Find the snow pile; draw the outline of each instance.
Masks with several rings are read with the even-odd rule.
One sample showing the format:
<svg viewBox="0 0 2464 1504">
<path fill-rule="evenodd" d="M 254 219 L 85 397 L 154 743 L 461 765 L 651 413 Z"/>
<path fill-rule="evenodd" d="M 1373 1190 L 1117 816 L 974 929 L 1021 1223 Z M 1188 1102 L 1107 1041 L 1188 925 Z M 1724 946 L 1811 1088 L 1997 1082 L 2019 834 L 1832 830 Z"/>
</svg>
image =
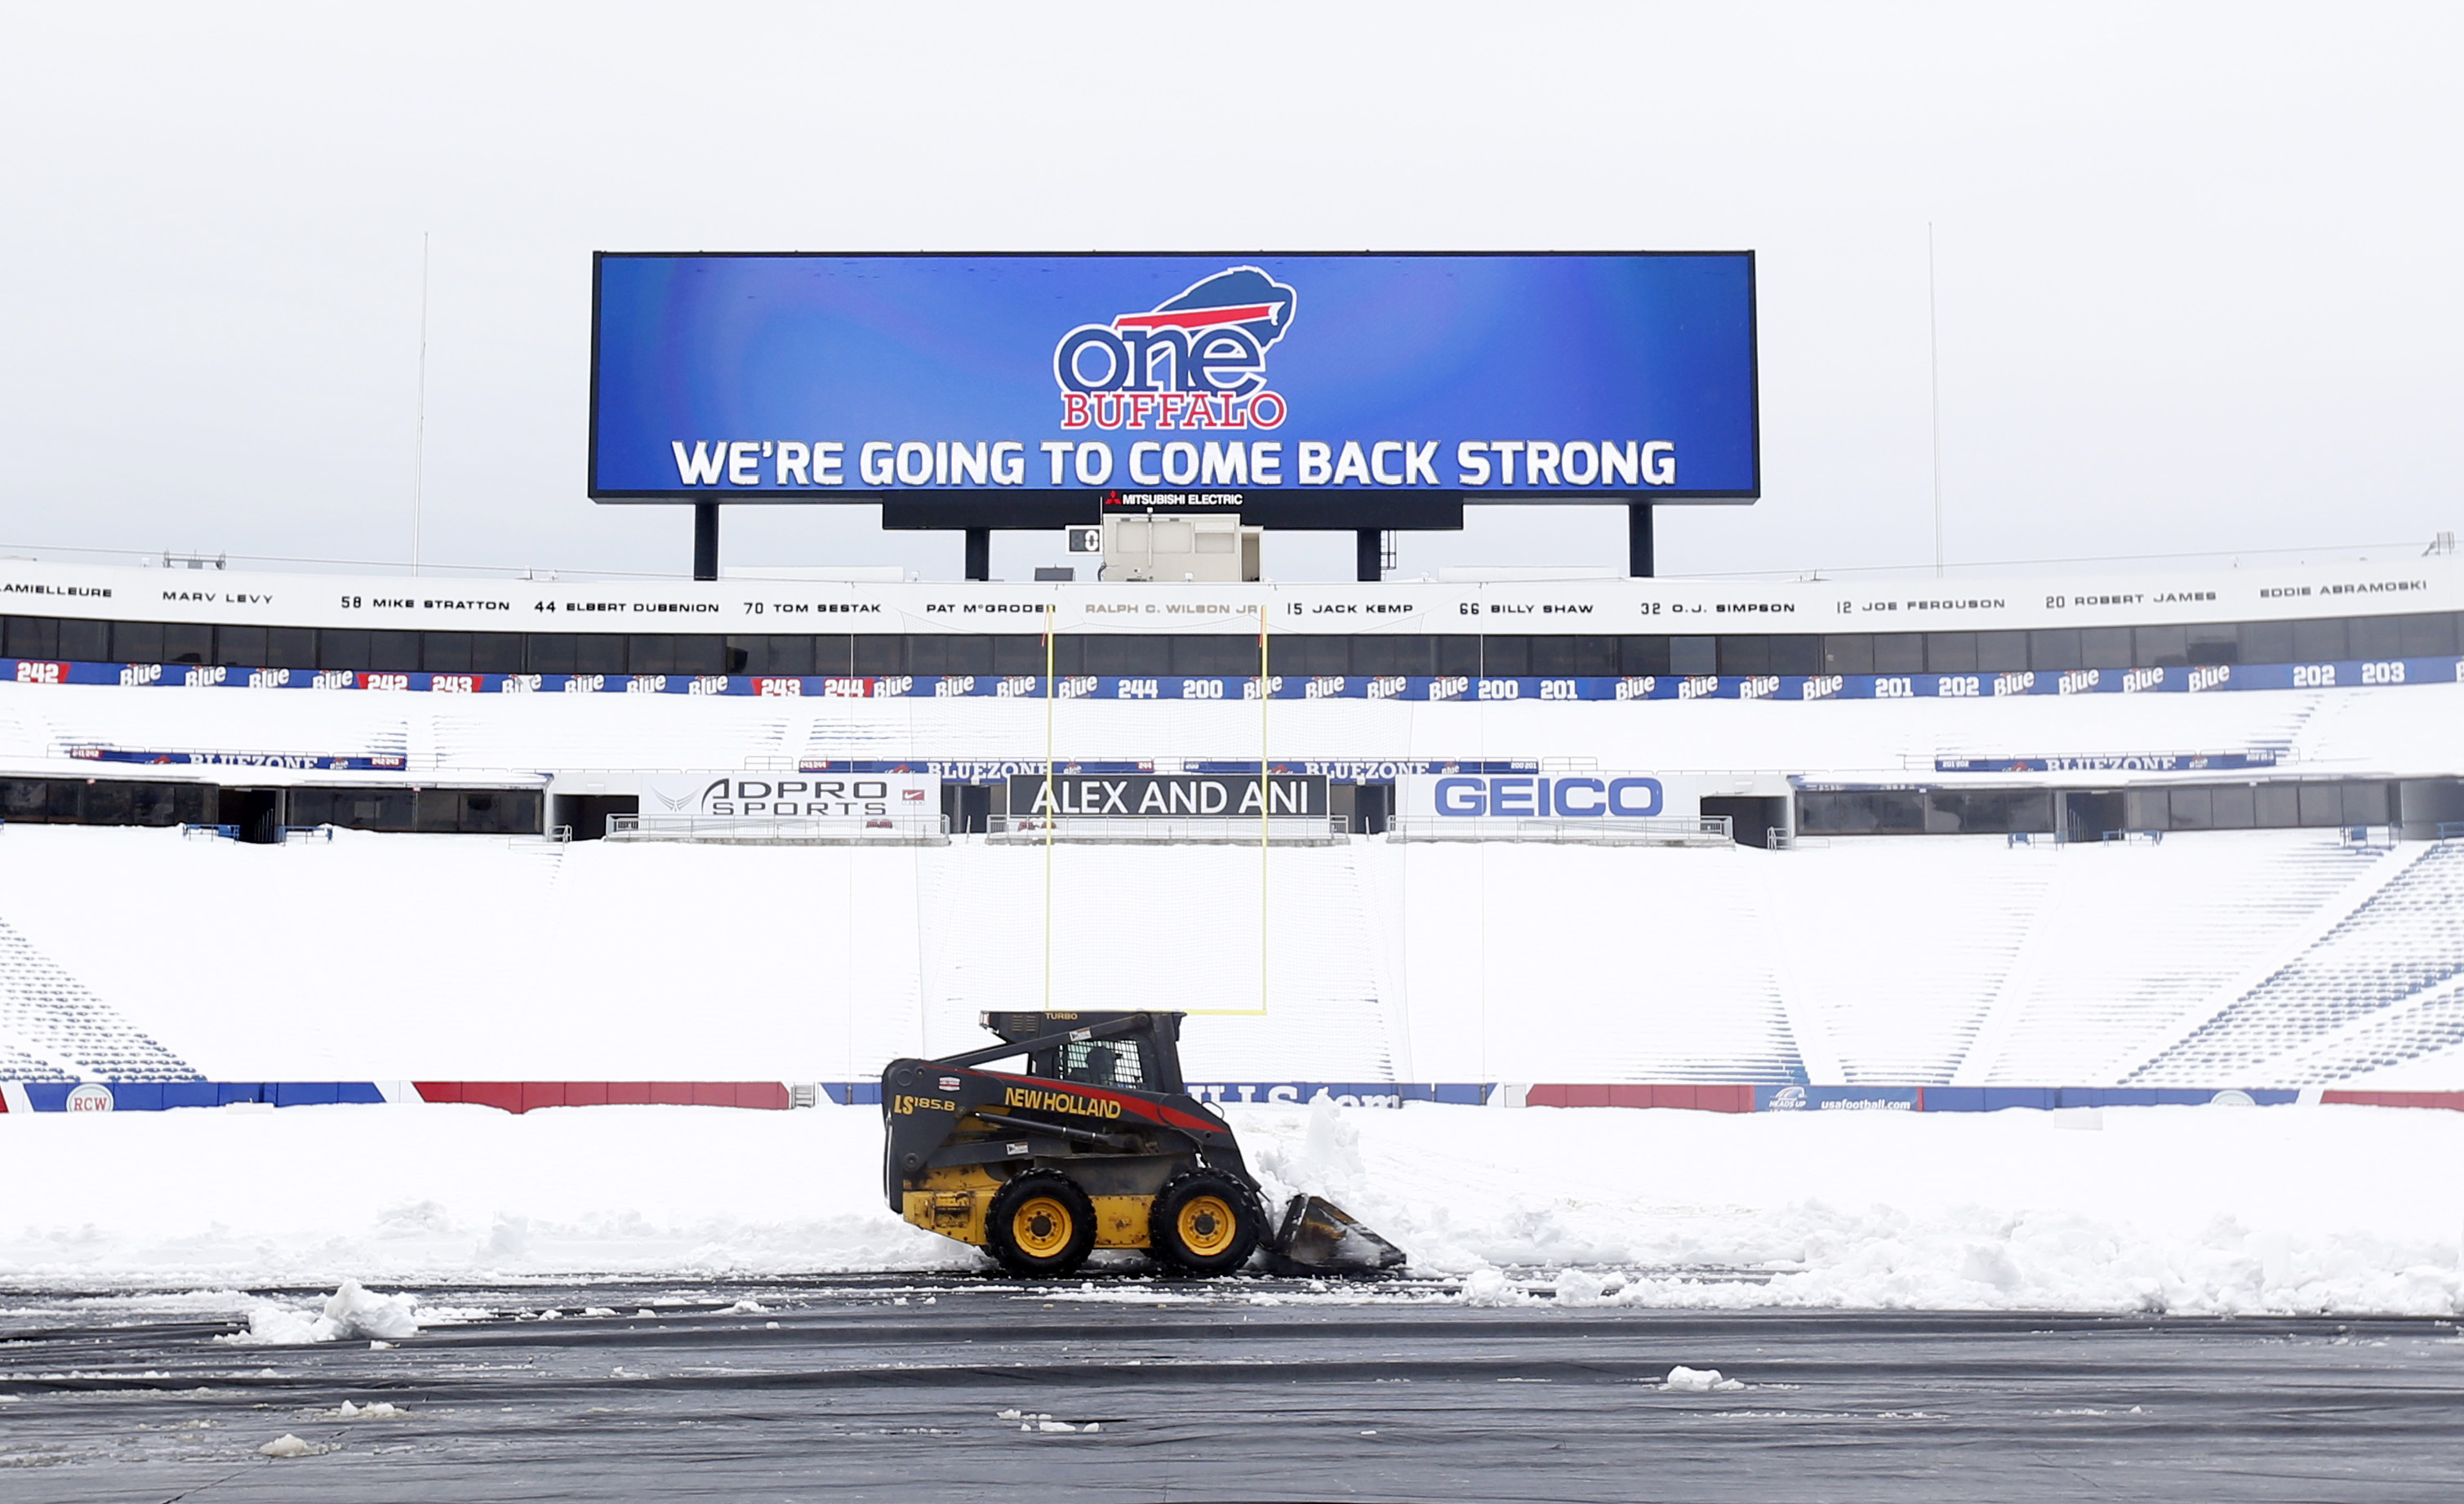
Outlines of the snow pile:
<svg viewBox="0 0 2464 1504">
<path fill-rule="evenodd" d="M 1497 1308 L 1531 1304 L 1532 1297 L 1500 1272 L 1490 1267 L 1473 1270 L 1464 1281 L 1462 1297 L 1464 1304 L 1475 1307 Z"/>
<path fill-rule="evenodd" d="M 1302 1112 L 1305 1126 L 1296 1144 L 1290 1140 L 1288 1113 L 1269 1116 L 1281 1132 L 1254 1143 L 1243 1138 L 1244 1159 L 1260 1184 L 1268 1222 L 1279 1220 L 1286 1203 L 1295 1194 L 1315 1194 L 1343 1205 L 1367 1194 L 1368 1166 L 1361 1152 L 1361 1130 L 1349 1115 L 1323 1093 Z M 1246 1114 L 1234 1119 L 1236 1128 L 1250 1119 Z"/>
<path fill-rule="evenodd" d="M 2431 1168 L 2464 1161 L 2464 1114 L 2341 1107 L 2105 1109 L 2101 1133 L 2060 1131 L 2049 1114 L 1720 1114 L 1416 1106 L 1400 1110 L 1227 1108 L 1251 1162 L 1274 1195 L 1323 1194 L 1409 1251 L 1413 1274 L 1460 1281 L 1460 1299 L 1499 1308 L 1779 1307 L 2464 1315 L 2464 1182 Z M 400 1340 L 447 1314 L 345 1281 L 429 1284 L 590 1272 L 701 1275 L 983 1269 L 980 1253 L 905 1225 L 883 1204 L 878 1183 L 880 1115 L 870 1107 L 769 1112 L 627 1106 L 507 1116 L 481 1108 L 374 1104 L 233 1114 L 32 1115 L 0 1121 L 0 1277 L 24 1285 L 141 1282 L 197 1292 L 151 1298 L 249 1318 L 244 1341 Z M 335 1179 L 315 1197 L 232 1197 L 229 1185 L 265 1183 L 341 1139 L 384 1154 L 385 1175 Z M 338 1290 L 319 1309 L 253 1302 L 231 1286 L 315 1283 Z M 1331 1282 L 1327 1299 L 1423 1298 L 1428 1288 Z M 1152 1299 L 1146 1286 L 1089 1286 Z"/>
<path fill-rule="evenodd" d="M 996 1413 L 996 1419 L 1018 1422 L 1021 1432 L 1037 1433 L 1101 1433 L 1101 1423 L 1088 1422 L 1083 1426 L 1057 1420 L 1047 1413 L 1026 1412 L 1016 1409 L 1005 1409 Z"/>
<path fill-rule="evenodd" d="M 1727 1392 L 1741 1390 L 1747 1387 L 1742 1382 L 1725 1378 L 1719 1369 L 1696 1369 L 1678 1364 L 1673 1367 L 1660 1387 L 1664 1391 L 1692 1393 Z"/>
<path fill-rule="evenodd" d="M 361 1338 L 395 1341 L 418 1335 L 423 1320 L 413 1298 L 407 1295 L 379 1295 L 365 1290 L 355 1280 L 345 1279 L 314 1316 L 300 1310 L 268 1303 L 258 1305 L 249 1313 L 250 1330 L 216 1339 L 238 1345 L 298 1345 Z"/>
<path fill-rule="evenodd" d="M 345 1399 L 335 1410 L 316 1412 L 318 1419 L 348 1422 L 401 1419 L 409 1417 L 410 1411 L 388 1402 L 372 1402 L 364 1405 L 358 1405 Z"/>
<path fill-rule="evenodd" d="M 321 1450 L 293 1434 L 287 1433 L 259 1447 L 256 1451 L 269 1458 L 287 1459 L 320 1454 Z"/>
<path fill-rule="evenodd" d="M 1610 1304 L 1624 1286 L 1623 1276 L 1617 1274 L 1604 1274 L 1579 1268 L 1569 1268 L 1559 1272 L 1552 1285 L 1553 1303 L 1562 1308 L 1578 1308 Z"/>
</svg>

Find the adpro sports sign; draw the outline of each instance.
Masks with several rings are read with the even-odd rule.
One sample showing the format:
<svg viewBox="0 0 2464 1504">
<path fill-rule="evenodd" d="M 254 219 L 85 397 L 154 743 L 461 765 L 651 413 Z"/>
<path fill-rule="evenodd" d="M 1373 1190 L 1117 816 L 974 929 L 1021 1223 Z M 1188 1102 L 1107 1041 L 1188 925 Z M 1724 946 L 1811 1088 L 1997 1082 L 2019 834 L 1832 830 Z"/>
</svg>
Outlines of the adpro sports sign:
<svg viewBox="0 0 2464 1504">
<path fill-rule="evenodd" d="M 638 812 L 647 819 L 859 819 L 938 824 L 940 813 L 938 778 L 919 774 L 885 773 L 855 775 L 693 771 L 642 774 Z"/>
<path fill-rule="evenodd" d="M 1272 526 L 1450 525 L 1463 501 L 1612 499 L 1749 501 L 1759 495 L 1752 257 L 1749 253 L 1607 254 L 838 255 L 600 254 L 595 263 L 590 494 L 598 500 L 882 501 L 891 525 L 1043 526 L 1094 520 L 1099 504 L 1229 510 Z"/>
</svg>

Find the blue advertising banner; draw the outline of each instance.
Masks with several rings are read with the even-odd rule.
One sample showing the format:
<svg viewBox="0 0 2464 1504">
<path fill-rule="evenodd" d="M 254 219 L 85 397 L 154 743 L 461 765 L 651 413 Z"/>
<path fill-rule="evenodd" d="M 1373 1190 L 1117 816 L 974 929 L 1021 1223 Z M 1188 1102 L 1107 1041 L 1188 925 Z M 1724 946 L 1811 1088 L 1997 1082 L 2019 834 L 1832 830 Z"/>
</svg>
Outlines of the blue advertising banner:
<svg viewBox="0 0 2464 1504">
<path fill-rule="evenodd" d="M 1264 680 L 1263 696 L 1277 700 L 1342 699 L 1431 702 L 1769 700 L 1773 701 L 1966 699 L 2091 695 L 2199 694 L 2321 688 L 2387 688 L 2464 683 L 2464 656 L 2323 663 L 1908 675 L 1546 676 L 1273 675 Z M 971 675 L 781 675 L 354 672 L 0 658 L 0 679 L 19 684 L 477 694 L 523 693 L 851 697 L 1001 697 L 1119 700 L 1255 701 L 1263 693 L 1258 676 Z M 2167 760 L 2181 769 L 2267 766 L 2264 752 L 2226 754 L 2118 755 L 2109 759 L 1981 759 L 1937 771 L 2042 771 L 2154 770 Z M 191 761 L 247 761 L 189 754 Z"/>
<path fill-rule="evenodd" d="M 1362 518 L 1458 518 L 1462 501 L 1673 500 L 1746 502 L 1760 495 L 1752 254 L 1014 255 L 601 254 L 595 260 L 589 494 L 599 501 L 967 502 L 984 520 L 1009 498 L 1018 526 L 1052 525 L 1057 501 L 1091 521 L 1100 504 L 1232 510 L 1271 525 L 1350 527 Z"/>
<path fill-rule="evenodd" d="M 69 757 L 79 760 L 154 765 L 237 766 L 296 770 L 397 771 L 407 769 L 409 760 L 403 754 L 296 754 L 147 750 L 77 743 L 65 749 Z"/>
<path fill-rule="evenodd" d="M 2024 772 L 2162 772 L 2270 768 L 2278 764 L 2279 755 L 2274 748 L 2232 752 L 2155 753 L 1996 757 L 1936 757 L 1934 765 L 1936 772 L 2000 773 Z"/>
<path fill-rule="evenodd" d="M 1272 775 L 1303 774 L 1340 784 L 1390 782 L 1398 777 L 1445 772 L 1533 772 L 1538 764 L 1531 760 L 1274 760 L 1267 765 Z M 799 763 L 799 772 L 886 773 L 918 772 L 951 782 L 990 784 L 1023 775 L 1041 778 L 1047 764 L 1041 759 L 951 760 L 803 759 Z M 1154 774 L 1159 770 L 1153 760 L 1062 760 L 1052 764 L 1056 774 Z M 1249 776 L 1259 771 L 1255 761 L 1184 760 L 1179 770 L 1185 774 Z"/>
</svg>

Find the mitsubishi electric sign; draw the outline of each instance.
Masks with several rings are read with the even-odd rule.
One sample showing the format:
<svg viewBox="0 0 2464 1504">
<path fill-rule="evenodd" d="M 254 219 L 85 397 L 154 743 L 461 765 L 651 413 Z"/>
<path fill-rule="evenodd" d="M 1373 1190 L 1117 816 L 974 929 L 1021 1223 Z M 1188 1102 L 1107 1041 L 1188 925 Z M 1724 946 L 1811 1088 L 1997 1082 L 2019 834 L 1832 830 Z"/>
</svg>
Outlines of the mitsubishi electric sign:
<svg viewBox="0 0 2464 1504">
<path fill-rule="evenodd" d="M 890 525 L 1043 526 L 1093 520 L 1103 506 L 1215 509 L 1286 528 L 1454 525 L 1463 502 L 1750 501 L 1760 494 L 1751 253 L 1483 254 L 970 255 L 600 254 L 595 261 L 590 495 L 601 501 L 881 502 Z"/>
</svg>

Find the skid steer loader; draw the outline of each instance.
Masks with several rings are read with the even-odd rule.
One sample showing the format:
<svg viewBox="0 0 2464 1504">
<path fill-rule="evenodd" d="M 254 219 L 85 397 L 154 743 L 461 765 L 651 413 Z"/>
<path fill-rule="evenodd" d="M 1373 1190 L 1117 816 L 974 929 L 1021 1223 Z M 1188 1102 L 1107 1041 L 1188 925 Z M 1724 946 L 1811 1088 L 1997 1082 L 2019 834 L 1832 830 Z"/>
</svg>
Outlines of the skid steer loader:
<svg viewBox="0 0 2464 1504">
<path fill-rule="evenodd" d="M 1293 1196 L 1272 1228 L 1229 1125 L 1213 1108 L 1186 1095 L 1177 1053 L 1181 1012 L 1089 1013 L 998 1012 L 980 1016 L 1001 1044 L 936 1060 L 896 1059 L 884 1072 L 885 1188 L 890 1206 L 917 1227 L 984 1249 L 1014 1275 L 1055 1276 L 1070 1273 L 1096 1249 L 1142 1250 L 1168 1267 L 1202 1275 L 1241 1270 L 1263 1246 L 1268 1269 L 1278 1272 L 1359 1272 L 1396 1268 L 1404 1253 L 1321 1197 Z M 985 1063 L 1023 1055 L 1023 1074 L 978 1069 Z"/>
</svg>

